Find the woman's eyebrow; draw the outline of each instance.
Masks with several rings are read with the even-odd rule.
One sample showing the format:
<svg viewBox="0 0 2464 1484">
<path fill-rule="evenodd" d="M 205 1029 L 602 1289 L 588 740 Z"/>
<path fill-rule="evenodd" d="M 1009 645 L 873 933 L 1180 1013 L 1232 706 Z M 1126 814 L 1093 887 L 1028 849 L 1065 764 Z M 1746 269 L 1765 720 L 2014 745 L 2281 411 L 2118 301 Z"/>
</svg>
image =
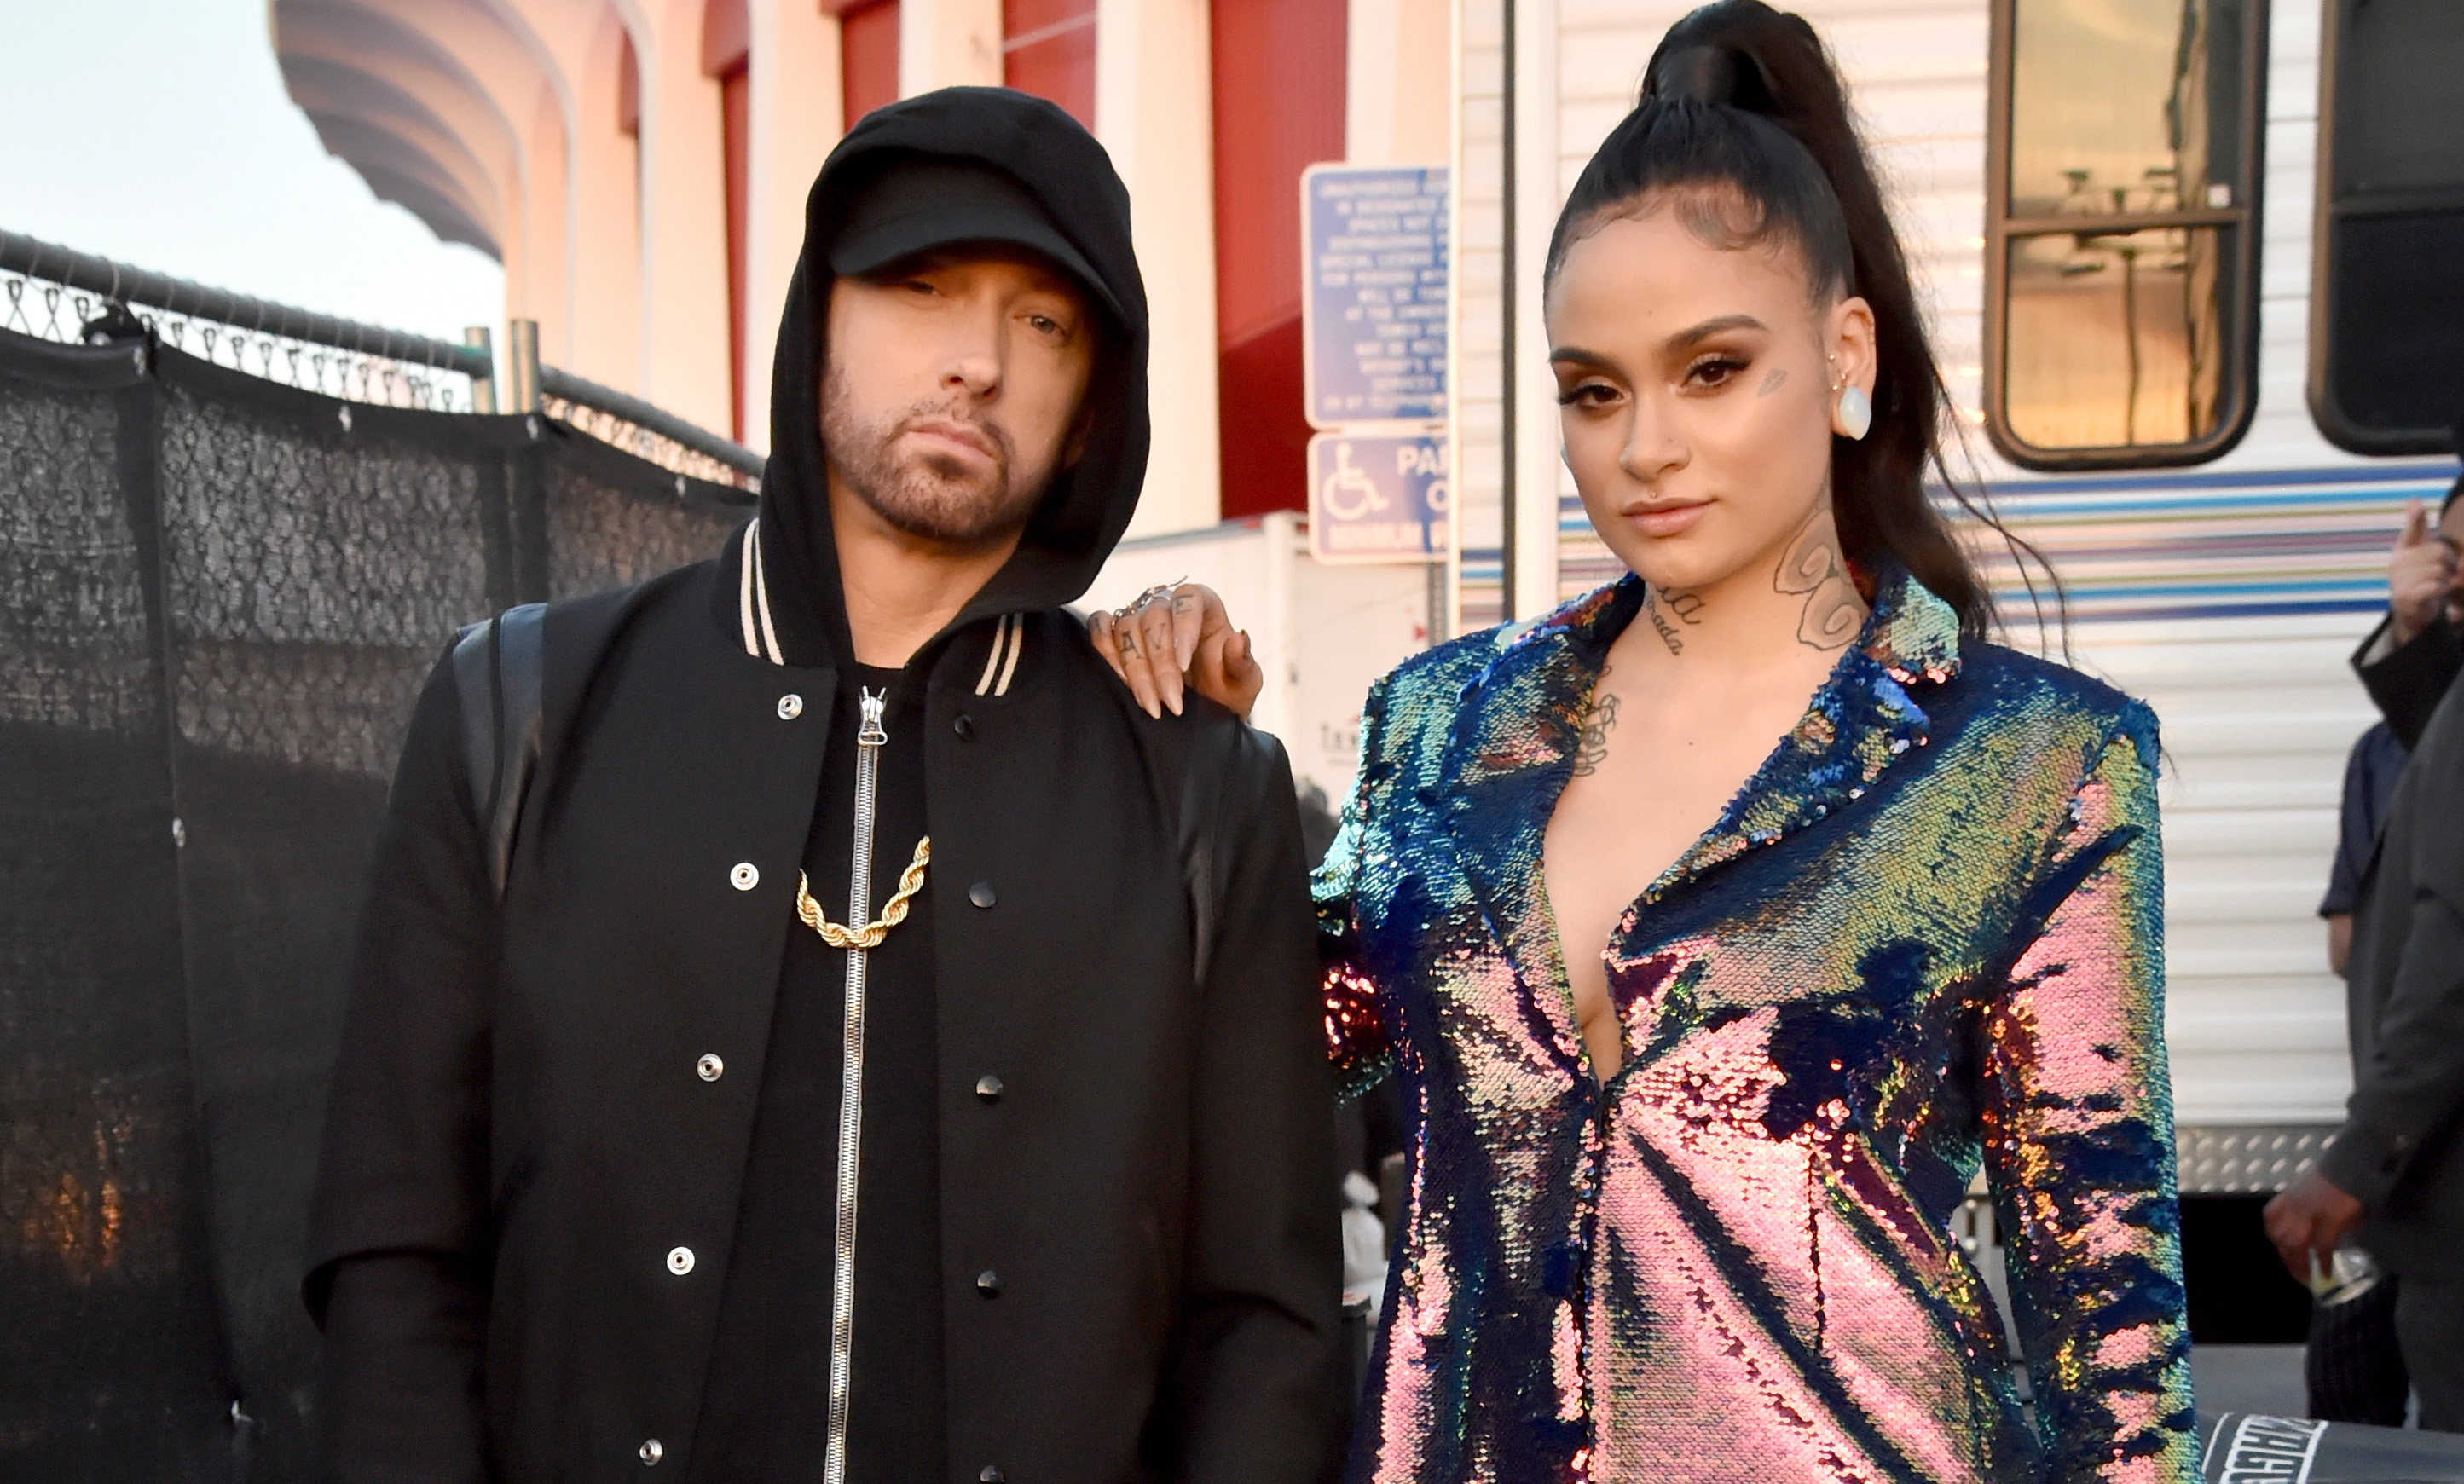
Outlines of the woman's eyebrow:
<svg viewBox="0 0 2464 1484">
<path fill-rule="evenodd" d="M 1683 352 L 1714 336 L 1733 330 L 1763 330 L 1767 328 L 1759 319 L 1748 314 L 1732 314 L 1709 318 L 1671 336 L 1664 344 L 1671 352 Z"/>
<path fill-rule="evenodd" d="M 1740 313 L 1717 316 L 1705 320 L 1670 336 L 1663 345 L 1671 353 L 1682 353 L 1704 340 L 1732 330 L 1767 330 L 1767 326 L 1753 316 Z M 1556 346 L 1550 351 L 1550 361 L 1578 367 L 1614 368 L 1614 359 L 1606 354 L 1575 346 Z"/>
</svg>

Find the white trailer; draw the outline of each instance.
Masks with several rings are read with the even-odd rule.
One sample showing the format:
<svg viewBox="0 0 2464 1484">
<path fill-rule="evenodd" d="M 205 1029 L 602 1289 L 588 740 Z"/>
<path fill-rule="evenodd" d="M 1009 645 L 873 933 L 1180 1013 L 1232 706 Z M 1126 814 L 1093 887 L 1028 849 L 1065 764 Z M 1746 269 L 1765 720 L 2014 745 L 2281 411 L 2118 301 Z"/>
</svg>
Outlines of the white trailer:
<svg viewBox="0 0 2464 1484">
<path fill-rule="evenodd" d="M 1799 0 L 1843 65 L 1927 303 L 1975 477 L 2013 527 L 2049 556 L 2070 591 L 2069 658 L 2153 705 L 2164 729 L 2170 1046 L 2186 1194 L 2271 1192 L 2324 1145 L 2349 1087 L 2341 983 L 2329 971 L 2317 906 L 2328 878 L 2346 749 L 2377 717 L 2346 661 L 2384 610 L 2386 558 L 2410 498 L 2436 504 L 2457 469 L 2442 439 L 2363 426 L 2339 400 L 2401 394 L 2328 355 L 2352 342 L 2372 274 L 2405 280 L 2454 347 L 2464 338 L 2455 293 L 2348 222 L 2378 208 L 2343 171 L 2322 182 L 2322 45 L 2343 45 L 2343 113 L 2386 132 L 2385 92 L 2410 89 L 2464 142 L 2464 7 L 2448 0 L 2369 0 L 2376 34 L 2354 33 L 2356 0 Z M 1557 461 L 1554 403 L 1538 337 L 1537 266 L 1559 203 L 1584 162 L 1633 100 L 1646 58 L 1689 0 L 1461 0 L 1456 107 L 1452 461 L 1456 530 L 1444 600 L 1427 603 L 1419 567 L 1322 569 L 1303 556 L 1291 517 L 1125 546 L 1092 600 L 1186 575 L 1221 585 L 1270 661 L 1261 722 L 1286 738 L 1300 778 L 1340 795 L 1362 686 L 1433 632 L 1497 622 L 1509 566 L 1520 618 L 1616 576 Z M 2464 267 L 2464 144 L 2415 149 L 2398 200 Z M 2138 167 L 2104 120 L 2167 109 L 2169 162 Z M 2063 635 L 2039 628 L 2008 563 L 1990 551 L 2014 644 L 2062 654 Z M 2061 401 L 2119 363 L 2132 379 L 2119 409 Z M 2344 277 L 2320 259 L 2332 221 L 2343 223 Z M 2434 432 L 2464 408 L 2461 375 Z"/>
</svg>

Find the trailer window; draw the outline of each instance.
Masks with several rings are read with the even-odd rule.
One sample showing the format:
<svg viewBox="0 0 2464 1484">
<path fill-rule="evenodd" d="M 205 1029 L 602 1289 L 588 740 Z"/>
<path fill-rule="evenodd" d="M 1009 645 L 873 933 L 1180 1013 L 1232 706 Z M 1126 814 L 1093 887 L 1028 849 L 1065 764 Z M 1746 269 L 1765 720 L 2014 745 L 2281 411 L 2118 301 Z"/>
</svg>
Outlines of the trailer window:
<svg viewBox="0 0 2464 1484">
<path fill-rule="evenodd" d="M 2218 456 L 2242 435 L 2255 403 L 2257 264 L 2256 218 L 2264 55 L 2264 0 L 1994 0 L 1990 124 L 1985 383 L 1987 426 L 1997 447 L 2022 466 L 2056 469 L 2192 463 Z"/>
<path fill-rule="evenodd" d="M 2355 452 L 2385 454 L 2450 451 L 2453 426 L 2464 408 L 2464 98 L 2456 80 L 2464 64 L 2464 7 L 2453 0 L 2327 0 L 2322 33 L 2320 163 L 2308 391 L 2315 422 L 2329 440 Z"/>
</svg>

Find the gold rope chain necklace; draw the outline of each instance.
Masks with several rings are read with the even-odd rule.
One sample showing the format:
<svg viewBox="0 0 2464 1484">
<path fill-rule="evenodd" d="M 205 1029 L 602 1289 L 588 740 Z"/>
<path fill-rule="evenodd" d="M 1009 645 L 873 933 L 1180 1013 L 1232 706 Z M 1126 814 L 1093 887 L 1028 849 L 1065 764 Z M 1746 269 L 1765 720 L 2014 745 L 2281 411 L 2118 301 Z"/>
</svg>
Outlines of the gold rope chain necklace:
<svg viewBox="0 0 2464 1484">
<path fill-rule="evenodd" d="M 829 922 L 821 906 L 811 895 L 805 874 L 800 870 L 796 907 L 799 920 L 818 933 L 831 948 L 864 949 L 877 948 L 891 930 L 906 921 L 912 901 L 923 884 L 930 859 L 930 836 L 919 839 L 910 863 L 901 874 L 897 892 L 885 904 L 879 916 L 873 922 L 853 928 Z"/>
</svg>

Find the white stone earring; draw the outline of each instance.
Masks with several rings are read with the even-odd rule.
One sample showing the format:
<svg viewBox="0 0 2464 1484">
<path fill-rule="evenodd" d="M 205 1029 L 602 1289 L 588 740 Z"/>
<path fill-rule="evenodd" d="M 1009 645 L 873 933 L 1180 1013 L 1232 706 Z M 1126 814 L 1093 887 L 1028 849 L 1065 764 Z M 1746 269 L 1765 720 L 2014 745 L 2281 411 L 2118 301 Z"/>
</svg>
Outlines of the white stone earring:
<svg viewBox="0 0 2464 1484">
<path fill-rule="evenodd" d="M 1861 441 L 1870 429 L 1873 412 L 1870 400 L 1863 390 L 1850 382 L 1838 381 L 1832 383 L 1836 398 L 1833 424 L 1835 431 L 1854 441 Z M 1837 365 L 1837 355 L 1826 356 L 1826 360 L 1836 373 Z"/>
</svg>

